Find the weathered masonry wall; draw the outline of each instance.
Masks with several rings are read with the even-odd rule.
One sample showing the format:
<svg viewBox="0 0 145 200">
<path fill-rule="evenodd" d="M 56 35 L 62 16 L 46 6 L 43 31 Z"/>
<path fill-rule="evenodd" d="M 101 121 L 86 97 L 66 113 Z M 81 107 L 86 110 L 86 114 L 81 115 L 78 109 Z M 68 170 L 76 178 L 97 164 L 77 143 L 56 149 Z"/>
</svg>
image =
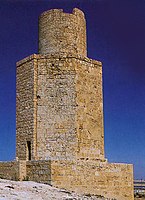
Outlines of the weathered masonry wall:
<svg viewBox="0 0 145 200">
<path fill-rule="evenodd" d="M 39 159 L 48 159 L 55 160 L 74 159 L 76 156 L 77 141 L 76 126 L 75 114 L 76 106 L 75 97 L 76 99 L 75 84 L 75 62 L 70 58 L 59 58 L 59 56 L 39 56 L 38 63 L 38 88 L 37 92 L 38 98 L 37 105 L 37 155 Z"/>
<path fill-rule="evenodd" d="M 14 161 L 10 161 L 12 162 L 0 162 L 0 178 L 8 179 L 17 180 L 19 179 L 19 172 L 18 174 L 19 170 L 19 163 Z"/>
<path fill-rule="evenodd" d="M 63 53 L 68 53 L 81 55 L 85 56 L 87 55 L 86 44 L 86 22 L 84 17 L 84 13 L 80 10 L 76 8 L 75 7 L 72 14 L 68 13 L 64 13 L 63 10 L 59 9 L 55 9 L 42 13 L 39 19 L 39 53 L 42 54 Z"/>
<path fill-rule="evenodd" d="M 37 69 L 37 63 L 33 57 L 33 56 L 28 59 L 23 59 L 23 62 L 21 62 L 17 63 L 17 70 L 16 97 L 17 97 L 16 102 L 16 157 L 17 157 L 21 160 L 28 160 L 29 155 L 28 154 L 28 142 L 30 142 L 31 150 L 30 154 L 32 159 L 35 159 L 36 155 L 36 103 L 36 99 L 35 101 L 36 93 L 36 80 L 37 72 L 36 67 Z"/>
<path fill-rule="evenodd" d="M 111 164 L 106 162 L 98 161 L 99 162 L 82 161 L 76 162 L 70 161 L 52 161 L 51 168 L 51 178 L 52 182 L 51 184 L 60 188 L 64 188 L 68 190 L 78 192 L 78 193 L 93 194 L 101 195 L 107 198 L 115 199 L 120 200 L 132 200 L 134 199 L 133 190 L 133 180 L 132 165 L 122 164 L 114 164 L 116 163 Z"/>
<path fill-rule="evenodd" d="M 102 91 L 102 70 L 101 63 L 93 60 L 82 57 L 68 55 L 64 56 L 57 54 L 49 56 L 37 56 L 38 60 L 38 72 L 37 105 L 37 155 L 39 159 L 64 160 L 71 160 L 76 159 L 76 157 L 83 159 L 104 159 L 104 146 L 103 123 Z"/>
<path fill-rule="evenodd" d="M 105 161 L 93 161 L 87 160 L 83 161 L 67 161 L 69 160 L 57 161 L 43 160 L 41 161 L 24 161 L 4 162 L 0 162 L 0 177 L 2 178 L 16 180 L 30 180 L 40 182 L 47 183 L 60 188 L 64 188 L 68 190 L 78 192 L 76 193 L 94 194 L 101 195 L 107 198 L 113 198 L 119 200 L 134 200 L 133 193 L 133 172 L 132 165 L 124 164 L 108 163 Z"/>
<path fill-rule="evenodd" d="M 18 68 L 17 94 L 18 98 L 17 123 L 17 147 L 24 155 L 18 158 L 21 159 L 27 157 L 27 141 L 31 141 L 33 146 L 32 151 L 32 156 L 34 151 L 36 158 L 42 160 L 48 159 L 55 160 L 72 160 L 77 158 L 86 159 L 104 159 L 104 146 L 103 123 L 102 91 L 101 81 L 102 83 L 102 70 L 101 63 L 84 57 L 73 56 L 69 54 L 65 54 L 64 56 L 58 54 L 52 55 L 51 54 L 46 56 L 34 55 L 27 58 L 17 64 Z M 33 121 L 28 119 L 33 116 Z M 23 101 L 18 99 L 23 97 L 24 95 Z M 23 70 L 26 72 L 21 76 Z M 29 84 L 30 79 L 33 84 Z M 35 142 L 38 145 L 35 147 Z M 21 149 L 19 149 L 19 144 Z"/>
<path fill-rule="evenodd" d="M 75 67 L 76 75 L 75 80 L 76 86 L 75 84 L 76 94 L 76 122 L 77 126 L 78 146 L 78 158 L 85 159 L 104 159 L 104 141 L 103 118 L 103 106 L 102 101 L 103 103 L 102 94 L 102 63 L 94 60 L 88 59 L 83 58 L 85 59 L 75 59 Z"/>
<path fill-rule="evenodd" d="M 24 161 L 11 161 L 9 162 L 0 162 L 0 178 L 2 178 L 12 180 L 23 180 L 26 176 L 26 162 Z"/>
<path fill-rule="evenodd" d="M 26 164 L 26 169 L 27 173 L 26 176 L 26 180 L 37 181 L 37 182 L 41 182 L 49 184 L 51 183 L 51 168 L 50 163 L 51 163 L 50 159 L 49 161 L 43 160 L 45 161 L 27 161 Z"/>
<path fill-rule="evenodd" d="M 49 184 L 51 183 L 51 163 L 50 159 L 49 161 L 43 160 L 45 161 L 22 161 L 22 160 L 20 161 L 0 162 L 0 178 L 12 180 L 17 180 L 15 181 L 21 180 L 19 181 L 28 180 L 34 181 L 41 182 Z"/>
</svg>

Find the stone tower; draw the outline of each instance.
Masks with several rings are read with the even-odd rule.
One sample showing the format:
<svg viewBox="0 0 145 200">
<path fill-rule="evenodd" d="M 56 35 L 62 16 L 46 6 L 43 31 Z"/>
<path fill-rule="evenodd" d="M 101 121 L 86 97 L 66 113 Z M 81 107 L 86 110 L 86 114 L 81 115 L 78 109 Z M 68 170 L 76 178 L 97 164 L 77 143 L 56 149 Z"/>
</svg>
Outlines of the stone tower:
<svg viewBox="0 0 145 200">
<path fill-rule="evenodd" d="M 55 186 L 80 193 L 95 194 L 119 200 L 133 200 L 133 165 L 112 163 L 108 163 L 104 156 L 103 110 L 102 89 L 102 63 L 98 61 L 87 58 L 86 39 L 86 24 L 83 12 L 75 8 L 71 14 L 65 13 L 61 10 L 56 9 L 44 12 L 39 19 L 39 54 L 34 54 L 22 60 L 17 63 L 17 87 L 16 122 L 16 161 L 6 162 L 0 162 L 0 176 L 9 179 L 27 179 L 39 182 L 48 183 Z"/>
<path fill-rule="evenodd" d="M 103 124 L 102 91 L 102 67 L 100 62 L 86 58 L 86 24 L 83 12 L 78 9 L 74 9 L 72 14 L 65 13 L 61 10 L 55 9 L 43 13 L 39 19 L 39 55 L 37 55 L 23 63 L 18 63 L 17 68 L 17 153 L 17 157 L 22 160 L 28 159 L 41 160 L 49 159 L 58 160 L 72 160 L 77 158 L 82 159 L 104 159 L 104 145 Z"/>
</svg>

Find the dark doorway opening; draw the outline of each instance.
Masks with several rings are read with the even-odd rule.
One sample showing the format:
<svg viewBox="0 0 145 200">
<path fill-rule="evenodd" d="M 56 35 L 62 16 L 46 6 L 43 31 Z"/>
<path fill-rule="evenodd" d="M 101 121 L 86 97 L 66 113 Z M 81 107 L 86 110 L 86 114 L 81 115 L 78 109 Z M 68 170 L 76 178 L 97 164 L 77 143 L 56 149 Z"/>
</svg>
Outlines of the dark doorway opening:
<svg viewBox="0 0 145 200">
<path fill-rule="evenodd" d="M 31 142 L 29 141 L 27 141 L 27 152 L 28 152 L 27 156 L 28 160 L 31 160 Z"/>
</svg>

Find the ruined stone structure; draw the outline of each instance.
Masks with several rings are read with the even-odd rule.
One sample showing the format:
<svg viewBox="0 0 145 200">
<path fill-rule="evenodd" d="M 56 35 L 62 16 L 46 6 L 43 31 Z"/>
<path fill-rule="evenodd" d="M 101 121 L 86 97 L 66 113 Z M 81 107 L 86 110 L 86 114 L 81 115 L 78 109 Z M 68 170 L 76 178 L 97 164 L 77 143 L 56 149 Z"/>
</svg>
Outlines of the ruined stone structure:
<svg viewBox="0 0 145 200">
<path fill-rule="evenodd" d="M 86 39 L 86 24 L 83 12 L 75 8 L 72 14 L 65 13 L 61 10 L 56 9 L 44 12 L 39 19 L 39 54 L 32 55 L 22 60 L 17 63 L 17 83 L 16 134 L 16 161 L 0 163 L 0 176 L 5 178 L 22 180 L 26 178 L 35 181 L 49 183 L 55 186 L 82 193 L 96 194 L 111 198 L 115 198 L 118 200 L 133 200 L 133 170 L 132 165 L 122 164 L 108 163 L 104 155 L 103 109 L 102 90 L 102 66 L 101 62 L 87 58 Z"/>
</svg>

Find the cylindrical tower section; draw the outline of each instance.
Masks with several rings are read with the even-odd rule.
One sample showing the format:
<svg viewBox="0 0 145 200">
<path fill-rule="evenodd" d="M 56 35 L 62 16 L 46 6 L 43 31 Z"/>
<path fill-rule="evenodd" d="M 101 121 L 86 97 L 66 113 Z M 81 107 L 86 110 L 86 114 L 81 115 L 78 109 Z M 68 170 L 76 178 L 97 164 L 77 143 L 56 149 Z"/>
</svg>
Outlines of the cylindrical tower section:
<svg viewBox="0 0 145 200">
<path fill-rule="evenodd" d="M 66 13 L 64 13 L 62 9 L 55 9 L 47 11 L 41 14 L 40 18 L 39 19 L 39 52 L 40 54 L 61 53 L 67 53 L 76 54 L 84 56 L 87 56 L 86 41 L 86 21 L 84 15 L 84 13 L 80 10 L 76 8 L 74 8 L 72 14 Z"/>
</svg>

